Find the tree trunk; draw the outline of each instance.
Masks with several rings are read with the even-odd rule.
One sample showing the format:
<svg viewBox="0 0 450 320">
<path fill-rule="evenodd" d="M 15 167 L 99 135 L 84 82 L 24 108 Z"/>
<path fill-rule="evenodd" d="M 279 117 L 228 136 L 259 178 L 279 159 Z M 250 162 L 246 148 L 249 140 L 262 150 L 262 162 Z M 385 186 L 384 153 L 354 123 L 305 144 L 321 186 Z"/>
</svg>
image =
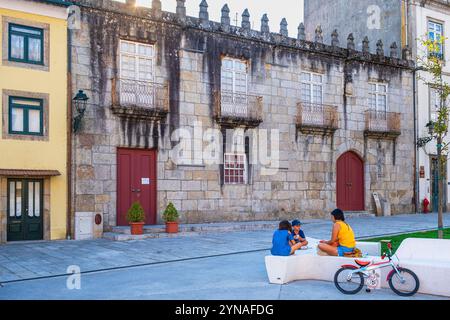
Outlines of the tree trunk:
<svg viewBox="0 0 450 320">
<path fill-rule="evenodd" d="M 438 165 L 438 220 L 438 237 L 439 239 L 443 239 L 443 198 L 444 200 L 443 193 L 444 169 L 443 165 L 442 154 L 442 138 L 440 135 L 437 140 Z"/>
</svg>

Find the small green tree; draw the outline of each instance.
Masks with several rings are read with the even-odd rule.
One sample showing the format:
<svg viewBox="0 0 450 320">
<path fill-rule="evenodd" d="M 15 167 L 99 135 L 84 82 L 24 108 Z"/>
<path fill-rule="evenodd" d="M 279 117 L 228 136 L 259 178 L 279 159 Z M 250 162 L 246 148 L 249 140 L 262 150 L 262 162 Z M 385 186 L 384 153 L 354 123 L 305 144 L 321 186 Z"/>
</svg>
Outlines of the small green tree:
<svg viewBox="0 0 450 320">
<path fill-rule="evenodd" d="M 443 81 L 443 68 L 445 64 L 443 52 L 444 45 L 446 38 L 430 39 L 425 36 L 420 42 L 423 47 L 427 49 L 423 55 L 418 55 L 418 70 L 423 70 L 427 72 L 431 75 L 431 80 L 419 77 L 425 84 L 437 91 L 439 99 L 439 107 L 437 111 L 437 117 L 436 121 L 431 121 L 426 125 L 429 133 L 429 137 L 423 137 L 418 140 L 418 146 L 424 146 L 430 141 L 435 140 L 436 144 L 438 164 L 438 237 L 443 239 L 443 189 L 444 169 L 447 161 L 449 142 L 445 143 L 444 139 L 448 134 L 449 114 L 447 99 L 450 94 L 450 85 Z"/>
<path fill-rule="evenodd" d="M 130 222 L 134 223 L 135 222 L 144 222 L 145 220 L 145 212 L 142 206 L 139 201 L 135 201 L 127 212 L 127 221 Z"/>
<path fill-rule="evenodd" d="M 173 203 L 171 202 L 170 201 L 163 213 L 163 217 L 164 221 L 169 222 L 175 222 L 178 220 L 179 216 L 178 212 Z"/>
</svg>

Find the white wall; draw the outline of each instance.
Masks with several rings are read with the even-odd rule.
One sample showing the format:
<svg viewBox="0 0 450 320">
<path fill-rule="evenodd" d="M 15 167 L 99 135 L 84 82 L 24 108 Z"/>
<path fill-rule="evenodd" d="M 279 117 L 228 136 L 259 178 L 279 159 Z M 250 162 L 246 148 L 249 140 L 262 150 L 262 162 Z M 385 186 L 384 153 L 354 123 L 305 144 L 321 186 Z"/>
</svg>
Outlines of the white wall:
<svg viewBox="0 0 450 320">
<path fill-rule="evenodd" d="M 442 22 L 444 26 L 444 37 L 449 37 L 450 33 L 450 8 L 445 12 L 441 9 L 434 9 L 417 6 L 416 24 L 417 28 L 416 33 L 418 38 L 422 38 L 427 32 L 428 19 L 436 20 Z M 419 161 L 419 171 L 420 166 L 425 166 L 425 178 L 419 179 L 419 198 L 420 204 L 426 196 L 431 202 L 431 196 L 430 165 L 429 156 L 425 153 L 432 154 L 436 154 L 436 144 L 433 140 L 425 148 L 426 152 L 421 148 L 418 153 Z M 423 137 L 428 135 L 425 125 L 429 122 L 429 89 L 423 80 L 418 80 L 418 138 Z M 447 39 L 444 46 L 444 56 L 446 63 L 444 70 L 444 81 L 450 84 L 450 41 Z M 424 48 L 420 46 L 420 42 L 418 41 L 418 55 L 422 56 L 427 53 Z M 431 80 L 430 75 L 421 71 L 419 76 L 427 80 Z M 450 165 L 447 164 L 448 179 L 450 179 Z M 450 199 L 450 186 L 447 189 L 447 199 Z M 448 136 L 445 141 L 450 141 Z"/>
</svg>

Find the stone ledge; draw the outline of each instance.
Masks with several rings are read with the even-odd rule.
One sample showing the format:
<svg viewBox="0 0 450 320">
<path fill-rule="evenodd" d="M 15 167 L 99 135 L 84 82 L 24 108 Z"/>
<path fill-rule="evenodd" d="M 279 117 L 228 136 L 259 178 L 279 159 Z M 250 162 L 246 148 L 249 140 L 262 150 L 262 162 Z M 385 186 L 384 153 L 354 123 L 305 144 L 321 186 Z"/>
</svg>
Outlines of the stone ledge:
<svg viewBox="0 0 450 320">
<path fill-rule="evenodd" d="M 111 106 L 112 113 L 120 117 L 127 118 L 146 120 L 156 120 L 156 121 L 165 119 L 168 113 L 168 111 L 162 109 L 154 108 L 133 107 L 115 106 Z"/>
</svg>

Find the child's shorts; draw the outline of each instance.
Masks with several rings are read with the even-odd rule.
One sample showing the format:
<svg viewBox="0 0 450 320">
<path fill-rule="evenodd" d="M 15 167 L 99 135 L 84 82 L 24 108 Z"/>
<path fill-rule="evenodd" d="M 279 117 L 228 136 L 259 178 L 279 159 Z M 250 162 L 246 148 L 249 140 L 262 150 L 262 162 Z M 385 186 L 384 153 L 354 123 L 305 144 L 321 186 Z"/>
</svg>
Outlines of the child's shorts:
<svg viewBox="0 0 450 320">
<path fill-rule="evenodd" d="M 351 248 L 343 246 L 339 246 L 337 247 L 338 255 L 339 256 L 344 256 L 344 253 L 353 252 L 354 250 L 354 248 Z"/>
</svg>

